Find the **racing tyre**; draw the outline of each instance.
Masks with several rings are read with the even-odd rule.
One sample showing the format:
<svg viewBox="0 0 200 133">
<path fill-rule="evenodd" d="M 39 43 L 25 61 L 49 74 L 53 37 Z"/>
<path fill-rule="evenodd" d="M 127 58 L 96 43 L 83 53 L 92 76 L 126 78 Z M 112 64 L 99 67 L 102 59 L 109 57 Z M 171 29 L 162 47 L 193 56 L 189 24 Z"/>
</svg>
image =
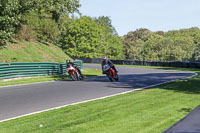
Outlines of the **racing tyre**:
<svg viewBox="0 0 200 133">
<path fill-rule="evenodd" d="M 109 73 L 110 74 L 106 74 L 110 81 L 113 81 L 112 75 Z"/>
<path fill-rule="evenodd" d="M 117 73 L 115 73 L 115 79 L 114 77 L 115 81 L 117 81 L 119 80 L 119 77 Z"/>
<path fill-rule="evenodd" d="M 82 80 L 84 80 L 84 75 L 81 74 L 79 79 Z"/>
<path fill-rule="evenodd" d="M 72 80 L 76 81 L 80 79 L 79 78 L 78 75 L 75 71 L 73 75 L 73 73 L 70 73 L 70 75 L 72 79 Z"/>
</svg>

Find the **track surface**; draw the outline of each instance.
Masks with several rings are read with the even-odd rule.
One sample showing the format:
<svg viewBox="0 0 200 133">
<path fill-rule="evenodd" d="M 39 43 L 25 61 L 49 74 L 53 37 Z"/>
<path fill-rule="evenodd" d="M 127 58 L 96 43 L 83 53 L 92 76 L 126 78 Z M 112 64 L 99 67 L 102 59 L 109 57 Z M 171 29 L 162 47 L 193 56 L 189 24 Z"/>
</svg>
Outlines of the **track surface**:
<svg viewBox="0 0 200 133">
<path fill-rule="evenodd" d="M 14 86 L 6 87 L 0 87 L 0 121 L 27 114 L 52 108 L 83 101 L 107 96 L 128 91 L 153 85 L 166 82 L 173 80 L 185 78 L 194 75 L 194 73 L 160 70 L 139 68 L 121 67 L 117 67 L 119 72 L 119 76 L 120 80 L 117 82 L 109 82 L 106 76 L 101 76 L 90 78 L 88 78 L 83 81 L 72 81 L 70 80 L 49 82 L 43 83 L 39 83 L 27 85 Z M 84 65 L 84 67 L 91 68 L 100 68 L 100 65 Z"/>
<path fill-rule="evenodd" d="M 200 114 L 199 116 L 200 112 L 200 105 L 198 106 L 182 119 L 170 127 L 170 128 L 163 132 L 164 133 L 200 133 Z"/>
</svg>

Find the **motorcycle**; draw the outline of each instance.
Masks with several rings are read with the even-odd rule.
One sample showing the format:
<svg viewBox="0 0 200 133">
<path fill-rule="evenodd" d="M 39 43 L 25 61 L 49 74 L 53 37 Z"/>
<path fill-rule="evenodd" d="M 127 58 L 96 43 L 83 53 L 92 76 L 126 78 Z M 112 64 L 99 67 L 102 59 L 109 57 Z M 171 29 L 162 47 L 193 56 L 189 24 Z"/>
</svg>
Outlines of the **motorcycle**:
<svg viewBox="0 0 200 133">
<path fill-rule="evenodd" d="M 67 70 L 69 75 L 71 76 L 72 80 L 76 81 L 81 80 L 85 79 L 84 78 L 84 77 L 81 73 L 79 69 L 80 68 L 75 67 L 71 64 L 67 64 Z"/>
<path fill-rule="evenodd" d="M 119 77 L 117 73 L 116 74 L 112 67 L 108 64 L 106 64 L 103 66 L 103 70 L 104 74 L 106 74 L 110 81 L 114 81 L 112 80 L 118 81 L 119 79 Z"/>
</svg>

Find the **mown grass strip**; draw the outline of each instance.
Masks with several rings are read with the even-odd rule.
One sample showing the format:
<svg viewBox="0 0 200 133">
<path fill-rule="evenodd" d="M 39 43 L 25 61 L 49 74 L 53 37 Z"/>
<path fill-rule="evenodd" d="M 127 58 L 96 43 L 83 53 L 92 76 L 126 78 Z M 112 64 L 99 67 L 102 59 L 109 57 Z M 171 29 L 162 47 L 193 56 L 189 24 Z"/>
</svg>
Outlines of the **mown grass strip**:
<svg viewBox="0 0 200 133">
<path fill-rule="evenodd" d="M 5 86 L 12 85 L 23 84 L 32 83 L 43 82 L 48 81 L 63 80 L 70 79 L 70 76 L 68 75 L 54 75 L 50 76 L 46 76 L 34 77 L 19 79 L 12 80 L 6 81 L 0 81 L 0 86 Z M 87 77 L 101 75 L 101 71 L 92 69 L 84 68 L 83 73 L 85 77 Z"/>
<path fill-rule="evenodd" d="M 132 65 L 117 65 L 115 66 L 129 67 L 141 68 L 154 69 L 169 70 L 181 71 L 196 72 L 200 71 L 200 69 L 194 68 L 186 68 L 172 67 L 168 67 L 154 66 L 146 66 Z"/>
<path fill-rule="evenodd" d="M 193 78 L 182 80 L 177 81 L 156 87 L 126 94 L 103 99 L 66 107 L 57 110 L 53 110 L 21 118 L 0 123 L 0 132 L 6 133 L 19 132 L 50 133 L 48 132 L 67 133 L 102 133 L 106 132 L 110 133 L 116 133 L 120 132 L 127 133 L 133 132 L 148 133 L 150 132 L 155 133 L 159 133 L 167 128 L 180 119 L 198 105 L 200 104 L 200 99 L 199 95 L 200 91 L 200 75 L 193 77 Z M 199 74 L 200 72 L 193 69 L 187 69 L 187 71 L 195 72 Z"/>
</svg>

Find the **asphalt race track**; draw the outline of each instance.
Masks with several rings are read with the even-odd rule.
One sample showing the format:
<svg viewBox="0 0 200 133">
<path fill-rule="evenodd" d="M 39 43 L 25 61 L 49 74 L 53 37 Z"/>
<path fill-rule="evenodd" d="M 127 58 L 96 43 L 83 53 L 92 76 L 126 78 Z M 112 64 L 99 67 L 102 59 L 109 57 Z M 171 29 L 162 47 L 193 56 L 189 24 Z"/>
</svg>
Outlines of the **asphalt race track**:
<svg viewBox="0 0 200 133">
<path fill-rule="evenodd" d="M 173 125 L 163 132 L 161 133 L 200 133 L 200 114 L 199 116 L 200 112 L 200 105 L 199 105 L 183 118 L 179 121 L 177 122 Z"/>
<path fill-rule="evenodd" d="M 35 112 L 46 110 L 48 109 L 66 105 L 88 100 L 94 99 L 125 92 L 137 89 L 138 88 L 143 88 L 149 86 L 163 83 L 168 82 L 173 80 L 185 78 L 194 75 L 194 73 L 160 70 L 139 68 L 123 67 L 117 67 L 119 74 L 119 82 L 110 82 L 106 76 L 100 76 L 96 77 L 88 78 L 83 81 L 73 81 L 69 80 L 61 81 L 57 81 L 40 83 L 25 85 L 21 85 L 6 87 L 0 87 L 0 121 L 24 115 Z M 84 67 L 91 68 L 96 68 L 100 69 L 100 65 L 84 65 Z"/>
</svg>

